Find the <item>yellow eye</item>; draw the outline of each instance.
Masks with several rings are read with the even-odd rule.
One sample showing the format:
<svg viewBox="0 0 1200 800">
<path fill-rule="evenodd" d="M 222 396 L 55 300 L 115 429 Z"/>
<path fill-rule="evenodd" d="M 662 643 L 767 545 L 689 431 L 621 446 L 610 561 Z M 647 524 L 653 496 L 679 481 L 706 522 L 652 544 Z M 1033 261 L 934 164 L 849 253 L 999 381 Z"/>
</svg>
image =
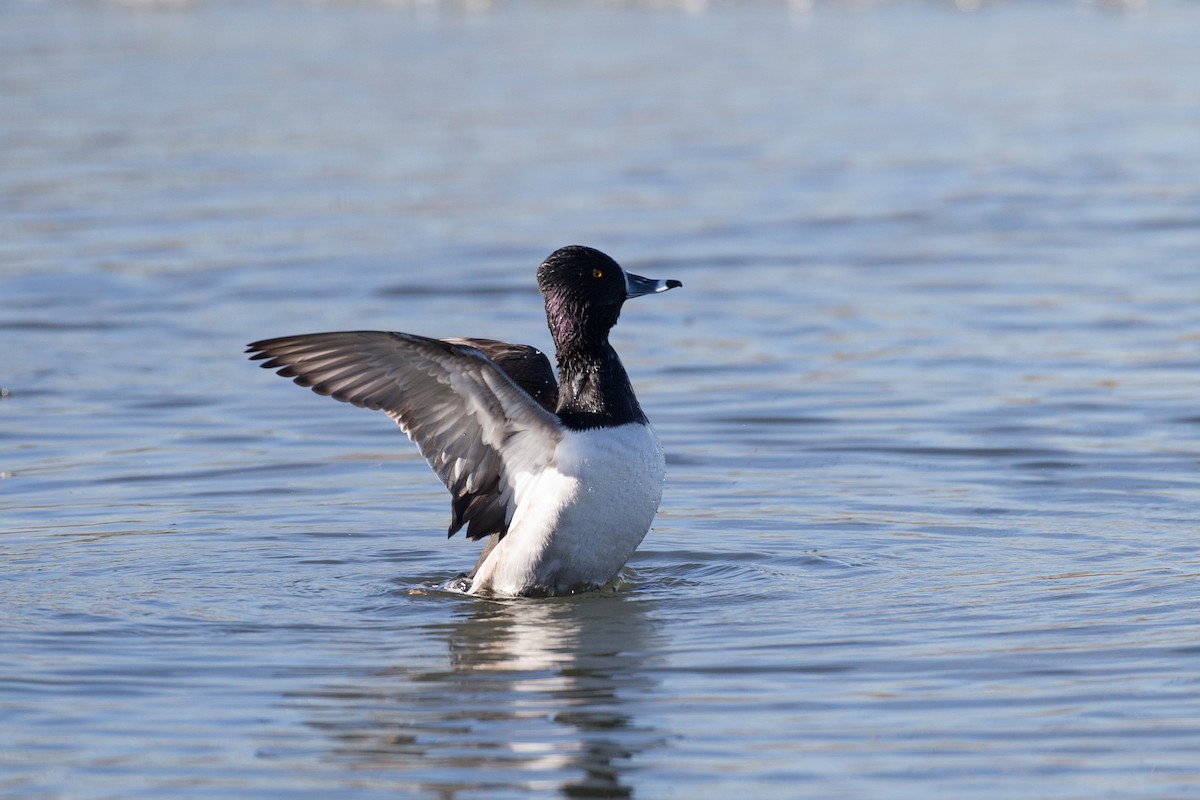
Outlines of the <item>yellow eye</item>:
<svg viewBox="0 0 1200 800">
<path fill-rule="evenodd" d="M 597 268 L 592 271 L 593 278 L 599 278 L 603 277 L 603 273 L 601 269 Z"/>
</svg>

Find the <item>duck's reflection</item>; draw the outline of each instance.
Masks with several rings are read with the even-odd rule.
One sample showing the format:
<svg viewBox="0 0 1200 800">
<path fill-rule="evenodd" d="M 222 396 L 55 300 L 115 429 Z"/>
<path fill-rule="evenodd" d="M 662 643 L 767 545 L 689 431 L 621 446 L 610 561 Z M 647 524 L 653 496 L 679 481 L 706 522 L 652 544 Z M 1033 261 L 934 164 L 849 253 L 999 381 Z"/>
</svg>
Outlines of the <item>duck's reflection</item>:
<svg viewBox="0 0 1200 800">
<path fill-rule="evenodd" d="M 660 649 L 655 625 L 644 602 L 617 595 L 509 602 L 466 601 L 456 622 L 432 632 L 444 640 L 448 657 L 435 668 L 416 670 L 409 664 L 361 676 L 363 687 L 336 692 L 338 708 L 329 708 L 327 694 L 314 722 L 335 738 L 335 758 L 373 769 L 403 772 L 403 783 L 451 797 L 465 791 L 559 792 L 567 796 L 620 797 L 633 794 L 625 774 L 634 756 L 661 742 L 661 735 L 637 720 L 636 709 L 656 688 L 645 661 Z"/>
</svg>

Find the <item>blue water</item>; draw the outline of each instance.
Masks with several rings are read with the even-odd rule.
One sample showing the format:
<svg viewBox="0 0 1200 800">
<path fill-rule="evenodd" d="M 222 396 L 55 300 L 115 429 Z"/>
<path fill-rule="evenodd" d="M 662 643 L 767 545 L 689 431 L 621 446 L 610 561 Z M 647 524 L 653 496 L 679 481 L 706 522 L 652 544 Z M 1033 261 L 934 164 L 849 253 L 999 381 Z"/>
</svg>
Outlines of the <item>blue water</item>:
<svg viewBox="0 0 1200 800">
<path fill-rule="evenodd" d="M 990 3 L 968 14 L 949 3 L 739 5 L 200 3 L 6 3 L 0 11 L 0 795 L 22 798 L 429 797 L 1161 798 L 1200 794 L 1200 62 L 1197 3 Z M 685 289 L 629 303 L 613 338 L 668 452 L 668 483 L 658 521 L 614 593 L 539 601 L 482 601 L 431 589 L 474 563 L 477 546 L 444 536 L 449 495 L 388 419 L 311 395 L 244 360 L 244 343 L 267 336 L 358 327 L 494 337 L 551 347 L 532 274 L 546 253 L 572 241 L 600 247 L 637 273 L 682 280 Z"/>
</svg>

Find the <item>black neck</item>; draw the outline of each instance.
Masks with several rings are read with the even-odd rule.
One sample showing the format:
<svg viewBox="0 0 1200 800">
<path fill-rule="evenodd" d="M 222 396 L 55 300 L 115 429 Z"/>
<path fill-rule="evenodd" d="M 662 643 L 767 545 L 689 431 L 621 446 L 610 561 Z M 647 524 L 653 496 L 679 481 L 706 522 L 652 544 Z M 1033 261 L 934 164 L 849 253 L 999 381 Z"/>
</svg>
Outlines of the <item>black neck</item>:
<svg viewBox="0 0 1200 800">
<path fill-rule="evenodd" d="M 559 352 L 559 398 L 557 414 L 567 427 L 578 430 L 602 427 L 613 427 L 634 422 L 645 423 L 647 420 L 637 401 L 628 377 L 614 349 L 605 340 L 600 347 L 590 351 L 568 350 Z"/>
</svg>

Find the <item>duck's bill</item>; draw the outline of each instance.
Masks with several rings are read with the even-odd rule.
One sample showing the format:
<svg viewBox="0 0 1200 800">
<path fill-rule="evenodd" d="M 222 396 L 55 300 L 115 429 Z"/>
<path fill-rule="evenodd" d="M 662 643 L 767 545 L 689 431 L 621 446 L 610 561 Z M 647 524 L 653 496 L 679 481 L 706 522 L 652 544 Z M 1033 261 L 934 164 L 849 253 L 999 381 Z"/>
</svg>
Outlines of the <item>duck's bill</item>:
<svg viewBox="0 0 1200 800">
<path fill-rule="evenodd" d="M 627 299 L 644 295 L 664 292 L 670 289 L 683 287 L 679 280 L 665 280 L 651 279 L 625 272 Z"/>
</svg>

